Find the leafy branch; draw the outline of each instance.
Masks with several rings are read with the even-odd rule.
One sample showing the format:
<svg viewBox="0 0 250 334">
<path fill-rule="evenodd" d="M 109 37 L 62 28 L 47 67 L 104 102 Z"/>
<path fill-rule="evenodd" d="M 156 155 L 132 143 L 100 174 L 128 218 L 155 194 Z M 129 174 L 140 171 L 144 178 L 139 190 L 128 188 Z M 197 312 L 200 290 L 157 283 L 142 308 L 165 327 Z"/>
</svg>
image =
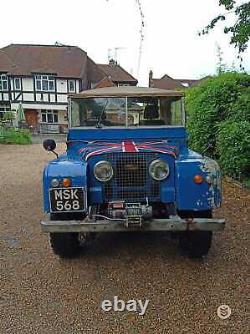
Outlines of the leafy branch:
<svg viewBox="0 0 250 334">
<path fill-rule="evenodd" d="M 214 18 L 198 35 L 207 35 L 210 31 L 214 29 L 218 22 L 226 21 L 227 15 L 231 13 L 235 14 L 236 19 L 235 23 L 231 26 L 224 26 L 224 33 L 230 35 L 230 44 L 234 45 L 234 47 L 238 50 L 238 54 L 243 53 L 247 49 L 250 36 L 250 2 L 245 3 L 237 6 L 235 0 L 219 0 L 219 6 L 224 6 L 226 11 L 224 14 L 221 14 Z"/>
</svg>

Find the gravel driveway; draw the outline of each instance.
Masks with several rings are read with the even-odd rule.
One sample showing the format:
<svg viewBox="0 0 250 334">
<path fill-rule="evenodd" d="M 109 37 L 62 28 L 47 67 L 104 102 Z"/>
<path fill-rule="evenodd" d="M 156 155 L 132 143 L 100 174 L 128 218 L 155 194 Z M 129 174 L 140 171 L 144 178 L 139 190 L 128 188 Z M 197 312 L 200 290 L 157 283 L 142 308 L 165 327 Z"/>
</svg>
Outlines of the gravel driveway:
<svg viewBox="0 0 250 334">
<path fill-rule="evenodd" d="M 163 233 L 141 234 L 106 234 L 97 239 L 90 249 L 74 260 L 61 260 L 52 253 L 48 241 L 48 236 L 41 233 L 39 223 L 43 217 L 41 187 L 42 170 L 45 163 L 52 158 L 52 154 L 44 151 L 41 146 L 36 144 L 28 146 L 8 146 L 0 145 L 0 257 L 1 284 L 0 305 L 0 333 L 44 334 L 103 333 L 207 333 L 211 334 L 224 333 L 249 333 L 247 325 L 247 312 L 246 287 L 248 262 L 247 257 L 247 224 L 249 220 L 249 192 L 228 183 L 224 185 L 224 206 L 215 214 L 226 218 L 228 222 L 226 230 L 215 235 L 212 248 L 207 258 L 203 260 L 193 260 L 182 257 L 178 251 L 176 242 Z M 133 312 L 105 312 L 100 309 L 101 302 L 105 299 L 113 300 L 114 295 L 125 301 L 132 299 L 149 299 L 149 305 L 145 315 L 141 316 Z M 226 320 L 221 320 L 216 313 L 217 307 L 222 304 L 228 304 L 232 310 L 232 316 Z M 63 151 L 61 143 L 58 151 Z"/>
</svg>

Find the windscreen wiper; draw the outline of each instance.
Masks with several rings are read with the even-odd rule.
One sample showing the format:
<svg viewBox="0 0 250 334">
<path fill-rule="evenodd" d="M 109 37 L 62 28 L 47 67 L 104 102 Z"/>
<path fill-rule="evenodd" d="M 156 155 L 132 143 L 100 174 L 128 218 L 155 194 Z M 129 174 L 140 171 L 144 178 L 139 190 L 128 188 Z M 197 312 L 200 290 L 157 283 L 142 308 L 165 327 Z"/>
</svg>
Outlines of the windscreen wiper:
<svg viewBox="0 0 250 334">
<path fill-rule="evenodd" d="M 106 108 L 108 103 L 108 99 L 107 99 L 105 104 L 101 112 L 96 124 L 96 128 L 101 128 L 101 124 L 100 124 Z"/>
</svg>

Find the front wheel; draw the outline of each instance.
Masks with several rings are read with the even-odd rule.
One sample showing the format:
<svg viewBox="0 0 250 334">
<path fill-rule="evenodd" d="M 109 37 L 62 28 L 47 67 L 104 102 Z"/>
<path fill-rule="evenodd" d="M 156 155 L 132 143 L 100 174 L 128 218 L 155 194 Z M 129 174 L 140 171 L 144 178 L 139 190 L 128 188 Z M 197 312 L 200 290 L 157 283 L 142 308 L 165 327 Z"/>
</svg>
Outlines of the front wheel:
<svg viewBox="0 0 250 334">
<path fill-rule="evenodd" d="M 50 241 L 51 247 L 54 253 L 59 256 L 63 258 L 72 258 L 76 256 L 80 253 L 80 249 L 81 243 L 79 239 L 79 234 L 77 233 L 50 233 Z"/>
<path fill-rule="evenodd" d="M 208 254 L 210 248 L 212 243 L 212 231 L 188 231 L 186 232 L 182 232 L 179 236 L 179 246 L 182 252 L 192 258 L 200 258 Z M 212 213 L 211 209 L 206 211 L 199 212 L 191 211 L 182 211 L 178 213 L 182 218 L 212 218 Z"/>
<path fill-rule="evenodd" d="M 184 232 L 184 233 L 180 235 L 179 243 L 180 249 L 186 253 L 189 257 L 194 258 L 200 258 L 203 256 L 207 255 L 211 246 L 212 240 L 212 232 L 210 231 L 194 231 L 190 232 Z"/>
<path fill-rule="evenodd" d="M 72 258 L 77 256 L 80 252 L 82 247 L 87 240 L 87 235 L 82 233 L 70 232 L 64 233 L 56 232 L 54 233 L 50 233 L 50 244 L 52 249 L 54 253 L 62 258 Z M 85 214 L 81 213 L 58 213 L 56 214 L 54 213 L 50 215 L 51 221 L 56 220 L 72 220 L 77 219 L 81 220 L 85 218 Z"/>
</svg>

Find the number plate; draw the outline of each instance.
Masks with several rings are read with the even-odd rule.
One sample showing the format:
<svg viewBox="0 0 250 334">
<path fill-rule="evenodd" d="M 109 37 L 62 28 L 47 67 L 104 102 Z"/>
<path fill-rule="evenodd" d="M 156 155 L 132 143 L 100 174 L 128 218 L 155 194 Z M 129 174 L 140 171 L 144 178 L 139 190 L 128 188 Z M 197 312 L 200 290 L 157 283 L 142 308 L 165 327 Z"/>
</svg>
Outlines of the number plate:
<svg viewBox="0 0 250 334">
<path fill-rule="evenodd" d="M 54 189 L 50 189 L 50 198 L 51 212 L 80 212 L 84 211 L 85 207 L 85 193 L 83 188 L 56 188 Z"/>
</svg>

